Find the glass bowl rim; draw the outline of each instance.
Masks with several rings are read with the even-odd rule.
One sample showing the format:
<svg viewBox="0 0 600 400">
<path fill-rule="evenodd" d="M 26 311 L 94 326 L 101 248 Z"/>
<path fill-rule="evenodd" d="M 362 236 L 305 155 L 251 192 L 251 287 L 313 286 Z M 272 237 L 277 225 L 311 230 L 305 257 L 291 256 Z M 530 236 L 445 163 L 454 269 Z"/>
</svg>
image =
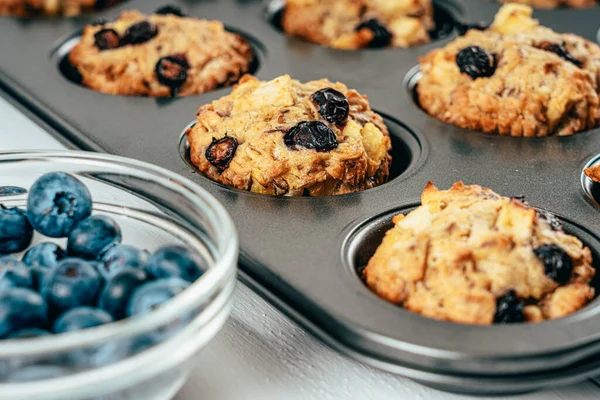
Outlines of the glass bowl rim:
<svg viewBox="0 0 600 400">
<path fill-rule="evenodd" d="M 43 355 L 45 353 L 56 353 L 103 343 L 109 340 L 115 340 L 144 333 L 167 323 L 176 315 L 189 310 L 212 295 L 222 282 L 236 271 L 239 246 L 239 239 L 233 222 L 227 211 L 209 192 L 190 180 L 166 169 L 144 162 L 128 158 L 100 153 L 66 150 L 68 151 L 13 151 L 0 154 L 0 169 L 2 163 L 23 160 L 56 160 L 84 165 L 88 163 L 96 168 L 100 168 L 104 165 L 121 168 L 123 173 L 129 173 L 141 178 L 145 177 L 187 198 L 193 204 L 205 209 L 205 203 L 209 207 L 219 225 L 221 238 L 227 238 L 221 243 L 216 243 L 217 250 L 216 259 L 213 265 L 185 290 L 160 307 L 146 314 L 131 317 L 112 323 L 89 329 L 62 334 L 30 339 L 0 339 L 0 358 Z"/>
</svg>

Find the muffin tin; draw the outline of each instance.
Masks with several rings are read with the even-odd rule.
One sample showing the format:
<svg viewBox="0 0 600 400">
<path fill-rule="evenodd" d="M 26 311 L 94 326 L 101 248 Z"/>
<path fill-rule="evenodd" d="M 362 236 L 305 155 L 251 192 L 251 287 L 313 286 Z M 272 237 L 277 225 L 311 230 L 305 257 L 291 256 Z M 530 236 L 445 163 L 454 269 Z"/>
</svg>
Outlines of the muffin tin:
<svg viewBox="0 0 600 400">
<path fill-rule="evenodd" d="M 277 15 L 282 3 L 244 0 L 180 1 L 191 15 L 220 20 L 230 29 L 249 37 L 258 58 L 256 74 L 262 80 L 288 73 L 301 81 L 323 78 L 341 81 L 367 95 L 373 108 L 383 114 L 393 139 L 394 169 L 389 183 L 360 193 L 319 198 L 291 198 L 260 195 L 227 188 L 200 175 L 189 162 L 184 132 L 200 106 L 229 93 L 227 87 L 197 96 L 157 99 L 106 95 L 81 87 L 65 71 L 63 59 L 84 24 L 99 16 L 114 19 L 122 9 L 135 8 L 148 13 L 166 2 L 159 0 L 132 0 L 104 12 L 73 19 L 20 20 L 3 17 L 0 27 L 0 87 L 39 115 L 60 135 L 79 148 L 106 152 L 148 161 L 194 179 L 226 206 L 238 227 L 241 247 L 241 276 L 244 281 L 323 340 L 353 358 L 445 390 L 483 394 L 497 394 L 527 391 L 551 385 L 572 383 L 600 373 L 600 299 L 596 299 L 582 311 L 561 320 L 541 323 L 483 327 L 462 325 L 427 319 L 381 300 L 361 283 L 359 272 L 376 247 L 395 213 L 405 212 L 418 205 L 421 192 L 429 179 L 444 190 L 457 180 L 486 186 L 505 196 L 524 195 L 531 205 L 558 214 L 568 231 L 580 237 L 593 251 L 596 265 L 600 265 L 600 211 L 594 196 L 600 193 L 582 174 L 583 167 L 600 153 L 600 128 L 567 137 L 517 138 L 494 136 L 449 126 L 425 114 L 414 101 L 414 87 L 418 80 L 417 59 L 432 49 L 446 44 L 455 34 L 445 37 L 441 29 L 432 43 L 409 49 L 342 51 L 286 37 L 277 27 Z M 538 10 L 533 16 L 558 31 L 571 31 L 594 41 L 600 24 L 600 7 L 583 10 Z M 477 0 L 437 0 L 435 6 L 446 11 L 445 22 L 490 22 L 501 4 Z"/>
</svg>

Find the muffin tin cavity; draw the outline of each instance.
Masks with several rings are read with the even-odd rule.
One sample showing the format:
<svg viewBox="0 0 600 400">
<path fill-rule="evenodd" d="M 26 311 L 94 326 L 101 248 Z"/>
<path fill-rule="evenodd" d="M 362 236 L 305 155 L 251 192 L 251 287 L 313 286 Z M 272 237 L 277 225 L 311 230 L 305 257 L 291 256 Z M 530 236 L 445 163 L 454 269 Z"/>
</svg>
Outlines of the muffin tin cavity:
<svg viewBox="0 0 600 400">
<path fill-rule="evenodd" d="M 70 63 L 69 58 L 69 53 L 81 41 L 82 29 L 69 36 L 66 40 L 65 40 L 52 52 L 51 59 L 56 64 L 59 71 L 66 79 L 77 85 L 83 86 L 81 82 L 82 78 L 77 68 Z M 251 48 L 253 53 L 253 59 L 249 66 L 248 73 L 253 75 L 257 73 L 264 61 L 266 56 L 266 47 L 256 38 L 251 35 L 236 29 L 226 26 L 225 29 L 229 32 L 240 35 L 247 41 Z M 218 90 L 219 88 L 214 89 Z"/>
<path fill-rule="evenodd" d="M 425 112 L 420 105 L 417 90 L 418 83 L 422 76 L 419 65 L 416 65 L 410 69 L 406 75 L 403 81 L 403 86 L 405 87 L 408 96 L 413 102 L 421 111 Z"/>
<path fill-rule="evenodd" d="M 421 142 L 413 132 L 408 129 L 405 125 L 379 112 L 382 116 L 390 134 L 392 149 L 390 152 L 392 159 L 388 182 L 384 185 L 399 177 L 404 175 L 411 170 L 416 167 L 422 155 L 422 147 Z M 201 174 L 197 167 L 192 162 L 190 156 L 190 146 L 185 132 L 194 126 L 196 122 L 194 121 L 186 126 L 181 133 L 178 145 L 178 149 L 182 160 L 196 173 Z M 213 182 L 210 178 L 202 176 L 203 178 Z M 226 189 L 237 190 L 224 186 Z M 215 184 L 220 184 L 214 181 Z"/>
<path fill-rule="evenodd" d="M 392 219 L 395 215 L 402 214 L 406 215 L 420 205 L 412 204 L 401 208 L 397 208 L 369 219 L 359 224 L 347 237 L 342 246 L 343 264 L 363 283 L 366 290 L 371 291 L 364 282 L 363 273 L 364 269 L 382 241 L 386 232 L 394 226 Z M 592 251 L 593 265 L 598 272 L 590 284 L 596 291 L 596 298 L 579 311 L 562 319 L 573 318 L 591 308 L 596 308 L 600 303 L 598 296 L 600 289 L 600 239 L 585 228 L 571 221 L 558 217 L 563 226 L 564 231 L 580 239 Z M 552 323 L 552 320 L 544 323 Z"/>
<path fill-rule="evenodd" d="M 456 17 L 459 7 L 450 1 L 445 1 L 441 2 L 433 1 L 433 17 L 435 24 L 435 28 L 428 32 L 432 41 L 446 38 L 453 32 L 455 25 Z M 265 12 L 265 18 L 275 29 L 285 35 L 282 24 L 282 18 L 285 11 L 285 0 L 272 0 L 267 6 Z"/>
</svg>

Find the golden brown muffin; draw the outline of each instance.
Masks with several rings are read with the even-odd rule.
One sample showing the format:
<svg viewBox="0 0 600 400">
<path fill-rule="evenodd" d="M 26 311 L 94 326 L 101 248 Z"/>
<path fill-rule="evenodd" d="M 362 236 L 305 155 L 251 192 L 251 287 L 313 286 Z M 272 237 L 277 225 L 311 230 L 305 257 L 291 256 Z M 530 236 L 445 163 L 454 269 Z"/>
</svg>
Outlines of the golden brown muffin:
<svg viewBox="0 0 600 400">
<path fill-rule="evenodd" d="M 249 70 L 253 57 L 252 49 L 241 36 L 226 31 L 221 22 L 201 20 L 195 18 L 155 14 L 147 16 L 136 11 L 124 11 L 116 21 L 98 25 L 89 25 L 85 27 L 81 41 L 70 53 L 69 60 L 81 75 L 83 84 L 97 91 L 112 94 L 160 97 L 165 96 L 184 96 L 202 93 L 236 81 Z"/>
<path fill-rule="evenodd" d="M 594 289 L 589 285 L 595 273 L 590 250 L 575 237 L 564 232 L 558 219 L 551 214 L 538 212 L 519 200 L 500 196 L 491 190 L 476 185 L 466 186 L 461 182 L 454 184 L 450 190 L 440 191 L 430 181 L 421 196 L 422 205 L 406 215 L 397 215 L 393 220 L 395 226 L 389 230 L 364 271 L 367 285 L 382 298 L 427 317 L 461 323 L 484 324 L 515 322 L 536 322 L 564 317 L 580 309 L 594 297 Z"/>
<path fill-rule="evenodd" d="M 597 5 L 597 0 L 512 0 L 512 2 L 519 3 L 529 5 L 533 7 L 547 9 L 557 8 L 561 7 L 578 8 L 586 8 L 591 7 Z M 498 0 L 504 2 L 511 2 L 510 0 Z"/>
<path fill-rule="evenodd" d="M 285 33 L 330 47 L 345 49 L 357 49 L 367 47 L 383 47 L 388 46 L 404 48 L 430 41 L 428 31 L 434 27 L 432 6 L 430 0 L 287 0 L 282 22 Z"/>
<path fill-rule="evenodd" d="M 595 165 L 585 169 L 584 170 L 585 175 L 595 182 L 600 184 L 600 165 Z"/>
<path fill-rule="evenodd" d="M 391 147 L 388 131 L 381 116 L 372 111 L 366 97 L 340 83 L 333 83 L 325 79 L 302 83 L 285 75 L 270 81 L 261 81 L 246 75 L 234 88 L 231 94 L 200 108 L 195 126 L 187 131 L 192 162 L 209 178 L 234 188 L 267 194 L 294 196 L 306 195 L 315 196 L 349 193 L 374 187 L 387 181 L 391 159 L 388 153 Z"/>
<path fill-rule="evenodd" d="M 16 16 L 21 17 L 27 17 L 39 15 L 56 15 L 73 16 L 81 14 L 82 12 L 102 9 L 122 1 L 123 0 L 0 0 L 0 15 Z"/>
<path fill-rule="evenodd" d="M 420 60 L 422 75 L 417 88 L 420 105 L 431 115 L 445 122 L 464 128 L 505 135 L 525 136 L 568 135 L 598 126 L 600 118 L 599 82 L 600 72 L 600 46 L 573 34 L 560 34 L 538 24 L 537 20 L 531 18 L 532 8 L 523 5 L 507 4 L 500 9 L 491 27 L 483 31 L 472 29 L 443 48 L 432 51 Z"/>
</svg>

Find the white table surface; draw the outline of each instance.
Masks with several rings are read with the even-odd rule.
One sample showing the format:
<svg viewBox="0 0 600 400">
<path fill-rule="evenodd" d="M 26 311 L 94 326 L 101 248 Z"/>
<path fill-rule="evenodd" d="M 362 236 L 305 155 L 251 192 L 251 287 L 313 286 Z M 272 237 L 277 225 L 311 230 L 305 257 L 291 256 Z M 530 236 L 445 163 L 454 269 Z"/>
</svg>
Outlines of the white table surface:
<svg viewBox="0 0 600 400">
<path fill-rule="evenodd" d="M 355 362 L 329 349 L 242 284 L 238 283 L 231 317 L 223 329 L 203 352 L 198 365 L 187 383 L 175 399 L 180 400 L 269 400 L 273 399 L 300 400 L 354 399 L 447 400 L 479 399 L 483 398 L 450 394 L 430 389 L 407 379 L 389 374 Z M 62 149 L 62 145 L 0 96 L 0 151 L 31 149 Z M 521 400 L 587 400 L 600 398 L 600 388 L 588 380 L 577 385 L 547 390 L 509 398 Z M 508 398 L 495 397 L 499 400 Z"/>
</svg>

